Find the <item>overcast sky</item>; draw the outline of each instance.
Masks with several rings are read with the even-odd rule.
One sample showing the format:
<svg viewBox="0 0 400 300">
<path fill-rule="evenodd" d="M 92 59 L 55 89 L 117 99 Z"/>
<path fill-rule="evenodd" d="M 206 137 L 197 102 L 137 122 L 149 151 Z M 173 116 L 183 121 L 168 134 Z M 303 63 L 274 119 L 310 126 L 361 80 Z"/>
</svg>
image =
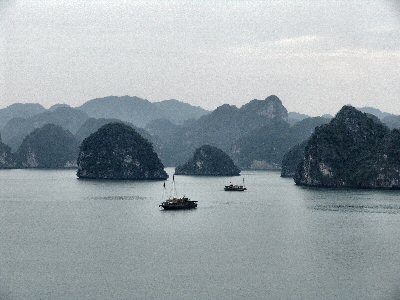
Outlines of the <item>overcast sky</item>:
<svg viewBox="0 0 400 300">
<path fill-rule="evenodd" d="M 254 98 L 263 99 L 272 93 L 278 95 L 289 110 L 315 115 L 336 112 L 342 105 L 350 103 L 356 106 L 374 106 L 383 110 L 400 114 L 400 7 L 398 0 L 329 0 L 225 1 L 148 1 L 144 2 L 122 1 L 61 1 L 24 1 L 0 0 L 0 108 L 16 102 L 38 102 L 47 107 L 56 103 L 67 103 L 75 107 L 92 98 L 114 95 L 133 95 L 153 101 L 173 98 L 212 109 L 224 103 L 241 105 Z"/>
</svg>

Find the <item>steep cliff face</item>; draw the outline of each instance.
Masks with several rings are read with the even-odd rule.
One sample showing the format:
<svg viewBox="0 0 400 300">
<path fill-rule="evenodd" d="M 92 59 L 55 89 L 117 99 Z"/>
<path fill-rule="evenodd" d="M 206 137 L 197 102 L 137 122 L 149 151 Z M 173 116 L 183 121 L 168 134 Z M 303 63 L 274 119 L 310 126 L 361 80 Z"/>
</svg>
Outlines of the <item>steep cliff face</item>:
<svg viewBox="0 0 400 300">
<path fill-rule="evenodd" d="M 244 105 L 240 110 L 244 113 L 253 113 L 260 116 L 264 117 L 268 119 L 277 119 L 281 120 L 288 121 L 288 111 L 283 105 L 280 99 L 276 95 L 272 95 L 263 100 L 259 100 L 255 99 Z"/>
<path fill-rule="evenodd" d="M 11 148 L 1 142 L 1 135 L 0 138 L 0 169 L 7 169 L 14 168 L 16 165 L 16 161 L 14 156 L 11 152 Z"/>
<path fill-rule="evenodd" d="M 154 150 L 152 145 L 131 127 L 122 123 L 110 123 L 102 127 L 97 131 L 89 136 L 82 142 L 78 159 L 78 169 L 77 176 L 80 178 L 103 179 L 129 179 L 133 180 L 156 179 L 166 179 L 168 176 L 164 170 L 164 167 Z"/>
<path fill-rule="evenodd" d="M 304 157 L 304 153 L 306 145 L 307 145 L 307 141 L 304 141 L 303 143 L 296 145 L 289 150 L 284 156 L 282 162 L 281 177 L 294 177 L 296 172 L 297 166 L 300 164 Z"/>
<path fill-rule="evenodd" d="M 345 106 L 330 123 L 317 128 L 305 147 L 304 158 L 298 167 L 295 177 L 295 182 L 299 185 L 333 187 L 376 188 L 400 188 L 400 136 L 397 130 L 391 131 L 376 118 L 361 112 L 350 106 Z"/>
<path fill-rule="evenodd" d="M 79 145 L 73 134 L 59 126 L 52 124 L 47 124 L 40 128 L 36 129 L 24 139 L 16 154 L 19 167 L 26 168 L 63 168 L 76 167 L 76 162 Z"/>
<path fill-rule="evenodd" d="M 207 145 L 203 145 L 203 146 L 195 150 L 193 157 L 185 164 L 181 166 L 176 167 L 175 174 L 180 175 L 188 175 L 211 176 L 236 176 L 240 175 L 240 171 L 234 164 L 230 157 L 224 152 L 218 148 Z"/>
</svg>

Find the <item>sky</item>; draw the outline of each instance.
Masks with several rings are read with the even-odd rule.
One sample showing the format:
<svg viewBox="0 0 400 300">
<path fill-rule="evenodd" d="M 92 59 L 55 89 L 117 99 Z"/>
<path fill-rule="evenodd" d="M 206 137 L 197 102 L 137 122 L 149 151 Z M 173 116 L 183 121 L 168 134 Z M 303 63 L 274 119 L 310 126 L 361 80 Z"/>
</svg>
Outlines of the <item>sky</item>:
<svg viewBox="0 0 400 300">
<path fill-rule="evenodd" d="M 345 104 L 357 106 L 371 106 L 400 115 L 400 0 L 344 0 L 208 1 L 104 1 L 48 0 L 44 1 L 0 0 L 0 109 L 15 102 L 36 102 L 48 107 L 56 103 L 66 103 L 72 106 L 78 106 L 90 99 L 112 95 L 131 95 L 154 101 L 177 99 L 209 109 L 227 103 L 240 106 L 253 99 L 263 99 L 272 94 L 277 95 L 289 111 L 295 111 L 311 115 L 334 114 Z"/>
</svg>

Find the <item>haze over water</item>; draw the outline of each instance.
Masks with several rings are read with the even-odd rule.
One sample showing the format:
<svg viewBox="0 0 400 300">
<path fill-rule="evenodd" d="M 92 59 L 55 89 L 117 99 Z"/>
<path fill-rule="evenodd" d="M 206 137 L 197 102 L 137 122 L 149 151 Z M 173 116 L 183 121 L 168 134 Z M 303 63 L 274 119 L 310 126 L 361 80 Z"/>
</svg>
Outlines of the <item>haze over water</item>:
<svg viewBox="0 0 400 300">
<path fill-rule="evenodd" d="M 162 211 L 158 207 L 162 199 L 162 181 L 131 182 L 127 181 L 94 181 L 76 180 L 75 170 L 0 170 L 0 299 L 133 299 L 137 298 L 158 299 L 259 299 L 264 298 L 279 299 L 389 299 L 399 297 L 400 235 L 400 191 L 390 191 L 308 189 L 295 186 L 292 180 L 279 178 L 279 172 L 255 171 L 243 171 L 248 191 L 242 193 L 223 192 L 223 184 L 241 182 L 241 177 L 227 178 L 176 176 L 178 193 L 199 201 L 198 209 L 187 211 Z M 171 175 L 174 169 L 167 169 Z"/>
</svg>

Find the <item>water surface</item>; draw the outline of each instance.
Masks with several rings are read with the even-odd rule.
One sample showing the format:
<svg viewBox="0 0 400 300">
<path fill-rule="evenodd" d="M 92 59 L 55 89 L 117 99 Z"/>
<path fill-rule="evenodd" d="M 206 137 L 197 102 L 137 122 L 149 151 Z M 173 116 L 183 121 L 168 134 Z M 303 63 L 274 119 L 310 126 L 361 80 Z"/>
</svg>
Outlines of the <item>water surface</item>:
<svg viewBox="0 0 400 300">
<path fill-rule="evenodd" d="M 176 176 L 178 193 L 199 201 L 198 209 L 187 211 L 162 211 L 158 207 L 162 199 L 162 181 L 144 181 L 140 182 L 77 180 L 73 170 L 52 171 L 40 170 L 1 170 L 0 175 L 0 299 L 274 299 L 392 299 L 399 295 L 400 261 L 400 191 L 340 190 L 310 189 L 295 186 L 292 180 L 280 178 L 277 172 L 243 172 L 248 192 L 223 192 L 223 185 L 232 182 L 241 184 L 241 177 L 223 178 Z"/>
</svg>

